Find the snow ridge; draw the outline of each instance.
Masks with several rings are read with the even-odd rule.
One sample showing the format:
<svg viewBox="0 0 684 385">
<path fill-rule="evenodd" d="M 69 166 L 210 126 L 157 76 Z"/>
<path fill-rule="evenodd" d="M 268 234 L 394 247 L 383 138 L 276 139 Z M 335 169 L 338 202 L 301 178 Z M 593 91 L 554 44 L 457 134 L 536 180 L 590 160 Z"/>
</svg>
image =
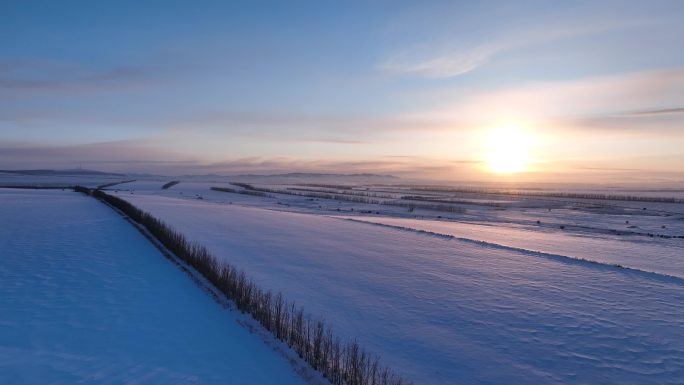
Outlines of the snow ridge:
<svg viewBox="0 0 684 385">
<path fill-rule="evenodd" d="M 631 267 L 618 264 L 612 264 L 590 259 L 575 257 L 559 254 L 549 253 L 522 248 L 504 245 L 491 242 L 462 237 L 403 226 L 380 223 L 350 218 L 341 218 L 333 216 L 327 216 L 330 218 L 366 224 L 410 232 L 451 240 L 474 244 L 481 246 L 503 250 L 518 252 L 528 255 L 546 258 L 567 263 L 577 263 L 629 271 L 629 272 L 643 275 L 652 279 L 656 279 L 677 284 L 684 286 L 684 278 L 678 276 Z"/>
</svg>

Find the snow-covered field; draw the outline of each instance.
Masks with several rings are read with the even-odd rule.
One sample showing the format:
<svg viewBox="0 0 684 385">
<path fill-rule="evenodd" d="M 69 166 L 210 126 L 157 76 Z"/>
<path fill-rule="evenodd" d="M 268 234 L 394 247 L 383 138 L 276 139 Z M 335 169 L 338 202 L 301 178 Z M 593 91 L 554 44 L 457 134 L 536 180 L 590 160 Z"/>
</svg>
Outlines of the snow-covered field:
<svg viewBox="0 0 684 385">
<path fill-rule="evenodd" d="M 679 278 L 564 258 L 550 258 L 530 253 L 418 232 L 314 215 L 317 207 L 330 204 L 322 200 L 309 206 L 283 206 L 284 197 L 262 198 L 188 188 L 181 183 L 168 192 L 122 191 L 118 194 L 170 224 L 189 238 L 205 245 L 215 254 L 246 270 L 262 287 L 278 290 L 334 324 L 341 335 L 355 338 L 409 378 L 427 384 L 680 384 L 684 382 L 684 285 Z M 632 263 L 639 253 L 660 252 L 664 247 L 645 242 L 616 243 L 635 252 L 621 262 Z M 679 274 L 676 251 L 645 267 L 666 268 L 670 260 L 672 276 Z M 560 254 L 551 241 L 537 234 L 530 241 L 543 239 L 543 247 L 530 244 L 516 246 Z M 595 245 L 585 246 L 581 237 L 558 242 L 565 253 L 575 242 L 578 251 L 590 252 Z M 297 213 L 242 206 L 253 202 L 264 207 L 278 200 L 280 210 L 306 211 Z M 503 228 L 502 239 L 515 242 L 519 235 Z M 597 255 L 614 249 L 605 245 L 595 250 Z M 346 203 L 334 203 L 346 211 L 350 206 Z"/>
<path fill-rule="evenodd" d="M 216 255 L 245 270 L 263 288 L 280 291 L 315 315 L 330 321 L 339 335 L 355 339 L 405 376 L 421 384 L 684 384 L 684 203 L 520 196 L 433 190 L 405 185 L 359 185 L 328 180 L 324 182 L 250 181 L 256 190 L 230 184 L 230 178 L 209 176 L 201 178 L 145 178 L 107 188 L 111 192 L 156 215 L 188 237 L 208 247 Z M 22 193 L 47 194 L 55 204 L 36 206 L 34 196 L 27 212 L 73 220 L 71 208 L 55 208 L 74 199 L 93 210 L 89 224 L 43 231 L 60 232 L 49 245 L 64 254 L 75 247 L 95 253 L 93 243 L 113 242 L 95 235 L 87 240 L 66 233 L 69 228 L 90 234 L 92 226 L 117 225 L 119 235 L 127 225 L 96 201 L 59 191 Z M 143 296 L 135 307 L 165 298 L 160 308 L 166 312 L 172 305 L 190 309 L 207 300 L 206 308 L 219 307 L 200 291 L 188 304 L 171 300 L 159 293 L 171 274 L 180 274 L 173 284 L 194 285 L 179 272 L 163 274 L 165 282 L 153 285 L 156 300 Z M 650 194 L 643 190 L 586 188 L 557 191 L 679 197 L 677 188 Z M 209 358 L 205 366 L 174 364 L 173 369 L 186 370 L 206 383 L 217 364 Z M 54 367 L 78 368 L 78 364 L 37 358 L 26 345 L 22 354 L 3 352 L 5 358 L 33 354 L 31 362 L 51 362 Z M 115 356 L 113 369 L 92 372 L 118 373 L 125 364 L 120 355 L 97 356 L 90 361 L 105 362 Z M 170 264 L 152 249 L 151 253 L 162 262 L 142 269 L 136 280 L 147 282 L 148 272 Z M 5 231 L 0 238 L 17 249 L 31 249 L 27 241 L 14 245 L 22 237 Z M 192 360 L 224 354 L 202 344 Z M 205 327 L 208 336 L 247 331 L 222 327 Z M 86 263 L 84 269 L 69 272 L 72 277 L 99 271 Z M 59 323 L 77 335 L 73 317 Z M 164 191 L 161 185 L 175 179 L 182 182 Z M 208 316 L 233 319 L 229 312 L 216 310 L 221 314 Z M 153 351 L 141 367 L 159 359 Z M 269 383 L 239 374 L 248 383 Z M 270 362 L 274 367 L 285 363 L 277 355 Z M 236 192 L 211 191 L 210 187 L 229 188 Z M 203 319 L 207 308 L 191 311 Z M 252 343 L 269 348 L 252 335 Z M 29 234 L 25 224 L 15 232 Z M 255 368 L 251 359 L 245 358 L 247 368 Z M 342 198 L 323 198 L 325 192 Z M 88 185 L 101 184 L 94 176 Z M 433 210 L 419 205 L 440 205 Z M 39 182 L 50 186 L 50 177 Z M 46 216 L 40 223 L 55 222 Z M 158 337 L 163 343 L 174 337 Z M 362 202 L 365 198 L 383 203 Z"/>
<path fill-rule="evenodd" d="M 684 242 L 680 239 L 665 239 L 645 237 L 626 237 L 610 234 L 575 234 L 558 230 L 540 229 L 514 224 L 487 224 L 409 219 L 405 218 L 336 216 L 342 219 L 348 219 L 365 223 L 391 226 L 411 231 L 420 231 L 477 241 L 485 242 L 494 247 L 521 249 L 564 257 L 587 260 L 600 263 L 619 265 L 633 269 L 678 277 L 684 282 Z"/>
<path fill-rule="evenodd" d="M 221 307 L 169 261 L 133 227 L 112 210 L 94 199 L 69 191 L 0 189 L 0 384 L 14 385 L 31 384 L 305 384 L 287 361 L 260 337 L 238 323 L 244 321 L 243 316 Z"/>
</svg>

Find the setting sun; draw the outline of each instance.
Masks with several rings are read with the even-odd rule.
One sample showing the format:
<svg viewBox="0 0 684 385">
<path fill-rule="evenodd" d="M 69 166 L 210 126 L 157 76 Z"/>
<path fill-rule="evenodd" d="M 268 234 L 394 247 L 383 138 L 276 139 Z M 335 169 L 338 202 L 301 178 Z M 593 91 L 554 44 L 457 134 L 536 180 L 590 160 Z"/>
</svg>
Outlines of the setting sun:
<svg viewBox="0 0 684 385">
<path fill-rule="evenodd" d="M 527 170 L 530 162 L 530 154 L 532 141 L 532 137 L 528 130 L 515 126 L 506 126 L 493 129 L 486 134 L 486 157 L 488 169 L 492 172 L 500 174 L 510 174 L 522 172 Z"/>
</svg>

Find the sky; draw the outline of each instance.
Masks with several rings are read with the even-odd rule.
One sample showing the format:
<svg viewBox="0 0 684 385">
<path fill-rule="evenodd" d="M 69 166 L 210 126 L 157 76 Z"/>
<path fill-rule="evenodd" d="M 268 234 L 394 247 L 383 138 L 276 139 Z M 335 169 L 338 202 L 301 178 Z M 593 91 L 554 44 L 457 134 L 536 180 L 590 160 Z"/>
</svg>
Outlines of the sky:
<svg viewBox="0 0 684 385">
<path fill-rule="evenodd" d="M 0 169 L 73 168 L 169 174 L 314 172 L 377 173 L 438 180 L 623 182 L 684 181 L 684 2 L 680 1 L 377 1 L 275 1 L 5 1 L 0 2 Z"/>
</svg>

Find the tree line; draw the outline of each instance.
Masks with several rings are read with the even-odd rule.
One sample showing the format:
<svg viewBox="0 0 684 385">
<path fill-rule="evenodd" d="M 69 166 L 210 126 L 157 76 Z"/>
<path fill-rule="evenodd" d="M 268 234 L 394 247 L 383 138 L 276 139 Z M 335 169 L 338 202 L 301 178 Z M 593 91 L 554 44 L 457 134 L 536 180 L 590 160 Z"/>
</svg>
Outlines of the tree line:
<svg viewBox="0 0 684 385">
<path fill-rule="evenodd" d="M 328 189 L 324 190 L 307 188 L 295 187 L 290 187 L 286 190 L 291 191 L 317 192 L 332 193 L 346 195 L 361 196 L 377 198 L 390 199 L 394 199 L 395 195 L 388 194 L 384 193 L 380 193 L 363 191 L 356 191 L 351 189 L 339 191 L 335 189 Z"/>
<path fill-rule="evenodd" d="M 300 184 L 303 186 L 315 187 L 326 188 L 342 190 L 351 190 L 354 186 L 349 185 L 331 184 L 318 184 L 310 183 L 306 184 Z"/>
<path fill-rule="evenodd" d="M 488 194 L 514 196 L 548 197 L 553 198 L 581 199 L 590 200 L 632 201 L 637 202 L 672 203 L 684 204 L 684 199 L 669 197 L 645 196 L 640 196 L 617 194 L 589 193 L 556 192 L 552 191 L 534 191 L 528 190 L 524 191 L 518 190 L 492 189 L 470 188 L 457 188 L 436 186 L 432 187 L 424 186 L 413 187 L 414 190 L 427 191 L 449 192 L 456 193 Z"/>
<path fill-rule="evenodd" d="M 260 187 L 245 183 L 233 182 L 232 185 L 238 186 L 244 188 L 240 193 L 251 193 L 256 196 L 258 192 L 265 193 L 282 194 L 332 200 L 353 202 L 356 203 L 404 207 L 410 210 L 415 209 L 420 209 L 453 213 L 466 213 L 465 208 L 448 204 L 442 204 L 434 202 L 408 202 L 397 199 L 384 200 L 381 198 L 376 198 L 373 193 L 359 192 L 339 192 L 335 193 L 318 191 L 309 189 L 295 188 L 290 188 L 285 190 Z M 458 202 L 447 202 L 450 203 L 460 203 Z M 218 190 L 220 188 L 211 188 Z"/>
<path fill-rule="evenodd" d="M 412 385 L 393 370 L 380 362 L 379 358 L 362 348 L 356 340 L 343 340 L 334 334 L 331 326 L 322 318 L 315 319 L 300 306 L 293 301 L 286 300 L 281 293 L 274 294 L 269 290 L 262 289 L 243 271 L 226 262 L 221 261 L 214 256 L 203 246 L 189 241 L 182 235 L 157 218 L 122 199 L 107 194 L 99 189 L 93 190 L 77 185 L 74 190 L 97 198 L 120 210 L 134 221 L 142 225 L 172 253 L 195 269 L 228 298 L 233 301 L 239 310 L 250 315 L 275 337 L 289 346 L 314 369 L 320 372 L 334 385 Z"/>
<path fill-rule="evenodd" d="M 223 187 L 210 187 L 210 190 L 223 192 L 234 193 L 238 193 L 235 189 Z"/>
<path fill-rule="evenodd" d="M 253 189 L 246 189 L 238 190 L 230 188 L 224 187 L 210 187 L 210 190 L 218 191 L 222 192 L 235 193 L 239 194 L 255 196 L 264 197 L 273 197 L 265 192 Z"/>
<path fill-rule="evenodd" d="M 493 202 L 484 202 L 472 201 L 464 199 L 447 198 L 441 197 L 430 197 L 419 195 L 404 195 L 399 199 L 406 200 L 413 200 L 418 201 L 439 203 L 456 204 L 464 204 L 484 206 L 495 207 L 502 207 L 501 203 Z"/>
</svg>

